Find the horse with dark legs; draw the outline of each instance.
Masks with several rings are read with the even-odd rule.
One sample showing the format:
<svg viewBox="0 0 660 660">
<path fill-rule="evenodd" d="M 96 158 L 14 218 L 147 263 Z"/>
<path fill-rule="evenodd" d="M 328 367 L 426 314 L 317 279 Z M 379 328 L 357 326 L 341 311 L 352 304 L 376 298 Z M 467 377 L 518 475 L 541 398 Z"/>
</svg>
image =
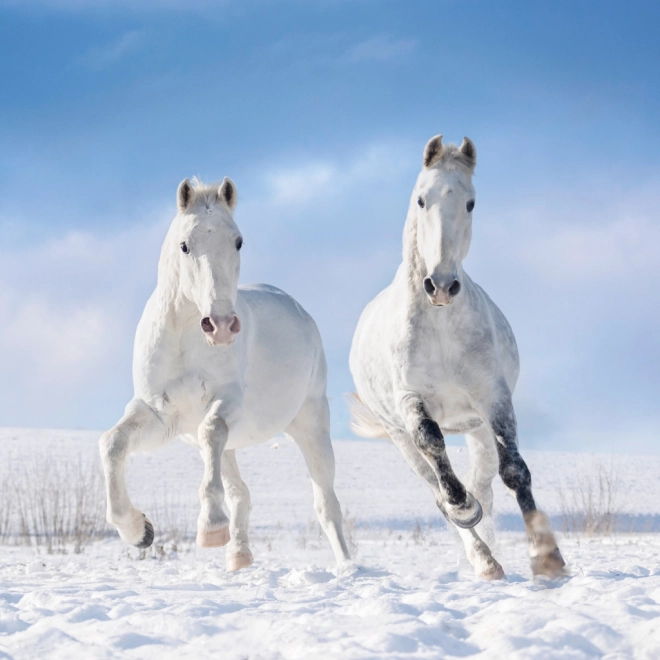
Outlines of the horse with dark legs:
<svg viewBox="0 0 660 660">
<path fill-rule="evenodd" d="M 355 333 L 349 362 L 357 391 L 353 407 L 355 432 L 368 437 L 391 437 L 412 468 L 429 486 L 441 511 L 462 539 L 467 556 L 478 576 L 488 579 L 504 578 L 504 572 L 490 550 L 494 537 L 492 518 L 492 480 L 498 471 L 507 489 L 515 496 L 523 515 L 530 546 L 533 574 L 560 576 L 565 566 L 546 516 L 537 509 L 532 493 L 530 471 L 520 455 L 512 396 L 519 372 L 519 358 L 515 338 L 505 317 L 481 287 L 470 279 L 462 265 L 470 247 L 475 196 L 472 178 L 476 163 L 476 148 L 467 137 L 460 146 L 442 144 L 442 136 L 434 136 L 425 147 L 422 168 L 411 197 L 403 237 L 403 260 L 392 283 L 365 308 Z M 448 458 L 443 437 L 448 434 L 465 434 L 472 465 L 464 485 L 458 478 Z"/>
</svg>

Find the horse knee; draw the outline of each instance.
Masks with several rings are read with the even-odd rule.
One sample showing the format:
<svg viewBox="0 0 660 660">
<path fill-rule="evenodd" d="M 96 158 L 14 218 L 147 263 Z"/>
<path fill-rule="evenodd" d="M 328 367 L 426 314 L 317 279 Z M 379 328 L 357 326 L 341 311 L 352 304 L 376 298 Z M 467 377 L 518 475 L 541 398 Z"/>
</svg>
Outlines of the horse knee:
<svg viewBox="0 0 660 660">
<path fill-rule="evenodd" d="M 245 483 L 237 484 L 231 483 L 225 483 L 223 480 L 223 484 L 225 491 L 225 495 L 227 499 L 237 507 L 240 507 L 251 511 L 251 499 L 249 491 Z"/>
<path fill-rule="evenodd" d="M 108 464 L 112 464 L 122 460 L 126 457 L 128 446 L 128 439 L 125 433 L 116 427 L 102 434 L 99 440 L 99 449 L 102 461 L 104 465 Z"/>
<path fill-rule="evenodd" d="M 416 447 L 424 454 L 429 454 L 435 457 L 444 454 L 445 450 L 445 445 L 444 438 L 438 424 L 433 420 L 427 417 L 423 417 L 419 421 L 413 435 L 413 439 Z"/>
</svg>

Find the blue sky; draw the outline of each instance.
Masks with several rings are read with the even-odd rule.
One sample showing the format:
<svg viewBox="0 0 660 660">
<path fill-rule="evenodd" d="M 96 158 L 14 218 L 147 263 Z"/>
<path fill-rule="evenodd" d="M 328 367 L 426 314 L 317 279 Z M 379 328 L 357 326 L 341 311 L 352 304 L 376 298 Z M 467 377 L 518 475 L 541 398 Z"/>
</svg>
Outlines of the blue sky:
<svg viewBox="0 0 660 660">
<path fill-rule="evenodd" d="M 0 425 L 105 428 L 118 418 L 132 393 L 130 370 L 133 331 L 153 285 L 160 244 L 174 212 L 175 187 L 192 174 L 209 180 L 232 176 L 240 192 L 236 219 L 246 239 L 241 280 L 271 282 L 295 295 L 319 322 L 328 353 L 334 436 L 349 436 L 343 393 L 353 389 L 346 361 L 353 330 L 363 306 L 390 281 L 400 260 L 402 226 L 426 140 L 438 132 L 451 142 L 470 136 L 478 149 L 473 246 L 464 268 L 488 291 L 510 319 L 521 349 L 522 371 L 516 398 L 523 447 L 659 452 L 660 292 L 660 88 L 658 81 L 660 6 L 651 2 L 341 2 L 239 2 L 0 0 L 0 222 L 4 257 L 0 266 Z"/>
</svg>

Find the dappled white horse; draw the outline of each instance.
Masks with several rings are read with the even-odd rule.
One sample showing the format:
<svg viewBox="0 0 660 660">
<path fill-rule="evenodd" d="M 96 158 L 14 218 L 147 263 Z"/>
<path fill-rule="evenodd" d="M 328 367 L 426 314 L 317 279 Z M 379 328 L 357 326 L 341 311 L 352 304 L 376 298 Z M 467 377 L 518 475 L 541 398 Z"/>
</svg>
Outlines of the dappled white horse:
<svg viewBox="0 0 660 660">
<path fill-rule="evenodd" d="M 178 213 L 171 225 L 162 248 L 156 289 L 147 303 L 136 333 L 133 364 L 134 396 L 120 421 L 99 439 L 106 484 L 108 521 L 117 528 L 122 539 L 143 549 L 152 543 L 155 530 L 147 518 L 131 504 L 125 482 L 125 460 L 136 450 L 158 448 L 178 434 L 201 451 L 205 471 L 199 491 L 201 507 L 197 528 L 197 543 L 205 548 L 228 545 L 226 561 L 228 571 L 246 567 L 253 563 L 248 541 L 248 519 L 251 507 L 249 492 L 241 478 L 235 456 L 235 449 L 264 442 L 283 431 L 301 448 L 312 480 L 315 510 L 339 563 L 349 557 L 343 534 L 340 506 L 334 492 L 334 456 L 329 434 L 329 412 L 326 394 L 326 362 L 319 332 L 312 318 L 288 294 L 268 285 L 238 286 L 242 237 L 232 217 L 237 198 L 234 183 L 226 177 L 219 187 L 183 180 L 177 191 Z M 222 508 L 226 497 L 230 519 Z"/>
<path fill-rule="evenodd" d="M 561 575 L 564 563 L 545 515 L 537 510 L 531 491 L 531 474 L 519 453 L 512 394 L 519 374 L 519 361 L 515 339 L 506 318 L 483 290 L 461 268 L 470 246 L 472 212 L 476 200 L 471 178 L 476 164 L 476 149 L 466 137 L 460 147 L 442 144 L 442 136 L 435 136 L 425 147 L 422 169 L 412 194 L 404 231 L 403 260 L 392 283 L 365 308 L 356 330 L 349 361 L 357 390 L 354 412 L 354 429 L 361 435 L 392 438 L 416 473 L 428 483 L 443 514 L 458 529 L 469 559 L 479 576 L 492 580 L 505 575 L 488 547 L 493 541 L 491 482 L 498 469 L 506 487 L 516 498 L 525 519 L 534 574 Z M 465 434 L 472 462 L 465 488 L 456 476 L 446 454 L 443 434 Z"/>
</svg>

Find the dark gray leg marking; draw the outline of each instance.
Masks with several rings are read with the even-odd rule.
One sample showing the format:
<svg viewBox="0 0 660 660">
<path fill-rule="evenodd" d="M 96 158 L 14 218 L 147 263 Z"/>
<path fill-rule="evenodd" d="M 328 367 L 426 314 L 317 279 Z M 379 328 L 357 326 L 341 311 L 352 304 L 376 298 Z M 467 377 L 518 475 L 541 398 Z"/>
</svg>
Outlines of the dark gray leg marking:
<svg viewBox="0 0 660 660">
<path fill-rule="evenodd" d="M 427 413 L 421 401 L 417 400 L 410 403 L 409 412 L 413 415 L 415 422 L 412 429 L 412 435 L 415 446 L 430 464 L 439 482 L 440 487 L 445 499 L 442 505 L 438 503 L 441 512 L 457 526 L 468 529 L 479 523 L 482 517 L 482 510 L 480 505 L 473 496 L 469 496 L 464 486 L 456 476 L 448 459 L 443 435 L 437 423 Z M 447 506 L 454 508 L 452 512 L 447 511 Z"/>
<path fill-rule="evenodd" d="M 531 489 L 531 473 L 519 452 L 516 441 L 517 433 L 517 426 L 514 411 L 510 408 L 502 411 L 495 415 L 492 421 L 493 430 L 498 440 L 497 445 L 499 460 L 499 473 L 505 485 L 515 493 L 517 501 L 524 516 L 525 515 L 536 510 L 536 506 Z"/>
<path fill-rule="evenodd" d="M 145 515 L 143 514 L 145 525 L 145 531 L 142 540 L 135 546 L 141 549 L 147 548 L 151 546 L 153 542 L 155 534 L 154 532 L 154 528 L 151 522 L 147 519 Z"/>
<path fill-rule="evenodd" d="M 444 438 L 437 423 L 429 417 L 421 402 L 415 402 L 414 407 L 419 419 L 413 438 L 416 446 L 422 454 L 433 461 L 442 487 L 446 495 L 447 500 L 451 505 L 458 506 L 464 503 L 466 499 L 466 489 L 456 476 L 447 458 Z"/>
<path fill-rule="evenodd" d="M 518 503 L 522 512 L 530 542 L 535 549 L 535 553 L 532 558 L 532 566 L 534 574 L 541 574 L 553 577 L 563 574 L 565 563 L 557 546 L 546 516 L 537 509 L 531 490 L 531 473 L 519 452 L 516 440 L 517 436 L 517 427 L 515 415 L 511 405 L 507 404 L 494 413 L 491 424 L 497 439 L 497 449 L 499 457 L 499 473 L 505 485 L 514 492 Z"/>
</svg>

